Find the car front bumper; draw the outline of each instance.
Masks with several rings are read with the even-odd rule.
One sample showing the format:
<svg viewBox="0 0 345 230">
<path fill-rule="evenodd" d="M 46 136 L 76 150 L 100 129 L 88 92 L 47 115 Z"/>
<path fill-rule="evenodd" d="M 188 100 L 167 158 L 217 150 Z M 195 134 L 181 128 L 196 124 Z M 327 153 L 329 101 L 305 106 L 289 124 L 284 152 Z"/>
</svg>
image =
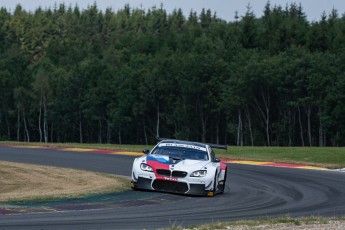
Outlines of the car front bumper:
<svg viewBox="0 0 345 230">
<path fill-rule="evenodd" d="M 183 182 L 165 180 L 153 179 L 138 177 L 137 181 L 132 181 L 131 183 L 133 188 L 137 189 L 152 190 L 158 191 L 175 193 L 192 195 L 213 196 L 213 192 L 205 189 L 205 184 L 202 184 L 198 183 L 198 184 Z"/>
</svg>

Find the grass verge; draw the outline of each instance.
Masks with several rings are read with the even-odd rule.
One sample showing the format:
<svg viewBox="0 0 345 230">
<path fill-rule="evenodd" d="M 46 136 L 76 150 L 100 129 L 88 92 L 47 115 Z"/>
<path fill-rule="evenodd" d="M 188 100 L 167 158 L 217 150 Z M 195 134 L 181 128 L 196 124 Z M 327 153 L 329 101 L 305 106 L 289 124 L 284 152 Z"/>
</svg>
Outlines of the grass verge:
<svg viewBox="0 0 345 230">
<path fill-rule="evenodd" d="M 219 222 L 215 223 L 196 226 L 183 227 L 179 226 L 174 226 L 167 228 L 161 230 L 210 230 L 215 229 L 219 230 L 223 229 L 240 230 L 268 230 L 266 229 L 279 230 L 283 229 L 286 230 L 295 230 L 302 229 L 300 230 L 313 229 L 329 229 L 340 230 L 344 228 L 345 224 L 345 217 L 328 218 L 311 216 L 313 217 L 292 218 L 290 217 L 272 218 L 264 218 L 256 220 L 244 220 L 229 222 Z"/>
<path fill-rule="evenodd" d="M 284 163 L 290 163 L 303 164 L 328 168 L 332 169 L 337 168 L 345 168 L 345 147 L 230 147 L 227 152 L 224 150 L 216 151 L 217 154 L 222 157 L 229 157 L 236 160 L 245 160 L 264 161 Z"/>
<path fill-rule="evenodd" d="M 128 179 L 111 175 L 79 170 L 29 164 L 15 163 L 3 161 L 0 161 L 0 203 L 12 201 L 33 201 L 66 198 L 76 198 L 84 195 L 105 193 L 122 191 L 128 188 L 129 183 Z"/>
</svg>

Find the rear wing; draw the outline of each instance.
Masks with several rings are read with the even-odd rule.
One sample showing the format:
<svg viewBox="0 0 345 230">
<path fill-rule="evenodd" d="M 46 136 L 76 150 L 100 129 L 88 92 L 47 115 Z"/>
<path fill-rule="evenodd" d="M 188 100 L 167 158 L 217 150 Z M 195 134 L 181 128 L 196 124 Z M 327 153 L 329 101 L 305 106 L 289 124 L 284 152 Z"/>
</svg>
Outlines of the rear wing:
<svg viewBox="0 0 345 230">
<path fill-rule="evenodd" d="M 172 140 L 173 141 L 178 139 L 165 138 L 157 137 L 156 138 L 157 142 L 159 142 L 165 140 Z"/>
<path fill-rule="evenodd" d="M 223 149 L 227 150 L 227 145 L 212 144 L 206 143 L 208 145 L 212 148 Z"/>
<path fill-rule="evenodd" d="M 208 143 L 196 142 L 194 143 L 199 143 L 208 145 L 212 148 L 223 149 L 227 150 L 227 145 L 212 144 Z M 174 139 L 168 138 L 162 138 L 158 137 L 156 138 L 158 142 L 165 140 L 176 141 L 183 141 L 181 140 Z M 191 142 L 193 142 L 192 140 Z"/>
</svg>

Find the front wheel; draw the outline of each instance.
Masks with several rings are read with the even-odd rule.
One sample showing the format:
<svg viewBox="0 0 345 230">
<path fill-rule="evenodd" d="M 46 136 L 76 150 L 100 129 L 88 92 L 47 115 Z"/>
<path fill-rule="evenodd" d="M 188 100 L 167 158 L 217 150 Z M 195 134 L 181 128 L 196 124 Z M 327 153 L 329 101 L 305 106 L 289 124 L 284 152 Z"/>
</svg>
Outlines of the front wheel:
<svg viewBox="0 0 345 230">
<path fill-rule="evenodd" d="M 219 186 L 221 186 L 220 191 L 219 193 L 222 194 L 224 193 L 225 187 L 227 176 L 227 167 L 225 171 L 224 180 L 220 182 L 222 182 L 223 183 Z"/>
<path fill-rule="evenodd" d="M 131 189 L 134 190 L 139 190 L 135 187 L 134 182 L 131 181 L 130 184 Z"/>
<path fill-rule="evenodd" d="M 212 197 L 216 195 L 217 187 L 216 178 L 217 180 L 217 173 L 215 173 L 214 181 L 213 185 L 213 189 L 208 192 L 207 195 L 207 196 Z"/>
</svg>

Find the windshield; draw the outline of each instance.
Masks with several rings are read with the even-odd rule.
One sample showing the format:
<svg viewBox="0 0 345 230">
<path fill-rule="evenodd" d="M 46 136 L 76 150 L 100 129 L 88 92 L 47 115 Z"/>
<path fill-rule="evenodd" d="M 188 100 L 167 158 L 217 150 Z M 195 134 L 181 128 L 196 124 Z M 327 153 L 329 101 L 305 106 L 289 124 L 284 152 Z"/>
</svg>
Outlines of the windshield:
<svg viewBox="0 0 345 230">
<path fill-rule="evenodd" d="M 152 154 L 162 155 L 165 156 L 169 156 L 170 158 L 182 160 L 186 159 L 197 160 L 208 160 L 208 155 L 206 151 L 202 151 L 194 149 L 188 148 L 178 147 L 162 146 L 158 146 L 153 150 Z"/>
</svg>

